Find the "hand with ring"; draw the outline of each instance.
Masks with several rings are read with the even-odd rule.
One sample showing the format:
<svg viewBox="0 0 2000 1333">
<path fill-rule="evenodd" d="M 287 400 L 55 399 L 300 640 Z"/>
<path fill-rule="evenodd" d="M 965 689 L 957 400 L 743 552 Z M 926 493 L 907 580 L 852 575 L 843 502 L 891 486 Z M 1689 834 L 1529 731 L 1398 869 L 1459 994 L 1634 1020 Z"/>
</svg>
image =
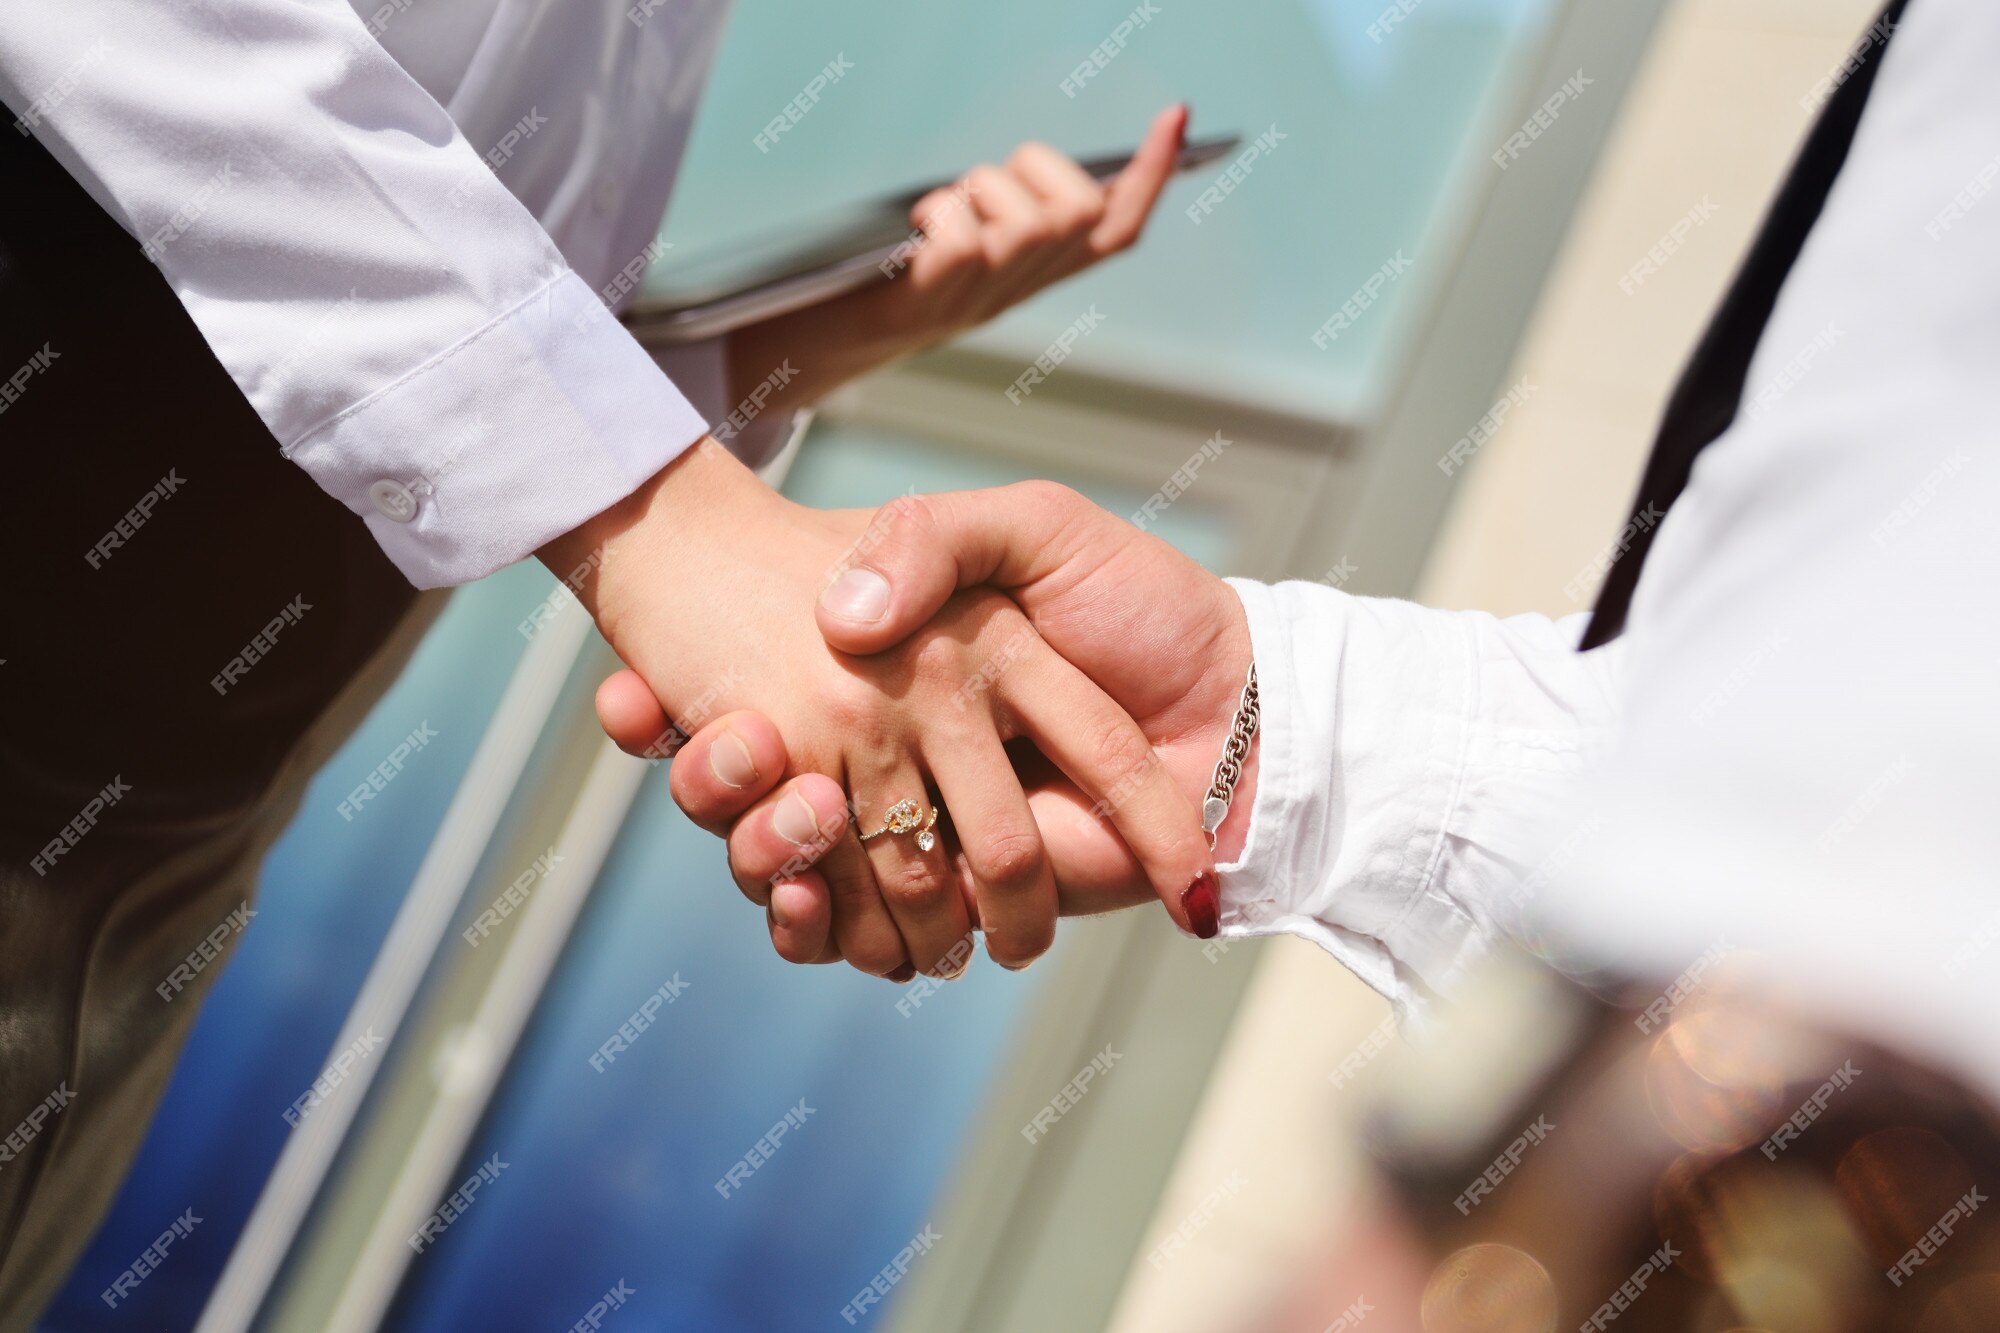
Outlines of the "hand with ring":
<svg viewBox="0 0 2000 1333">
<path fill-rule="evenodd" d="M 880 584 L 880 601 L 857 616 L 832 592 L 815 608 L 821 632 L 856 662 L 873 662 L 875 652 L 906 653 L 923 636 L 936 634 L 969 587 L 985 585 L 1007 592 L 1037 630 L 1036 651 L 1058 651 L 1067 665 L 1089 677 L 1151 742 L 1153 760 L 1190 808 L 1199 805 L 1228 736 L 1252 653 L 1247 621 L 1234 591 L 1187 556 L 1061 486 L 1033 481 L 988 491 L 926 496 L 884 507 L 843 565 Z M 1161 898 L 1184 931 L 1215 934 L 1220 901 L 1215 876 L 1160 880 L 1157 855 L 1130 843 L 1132 784 L 1112 776 L 1130 761 L 1115 764 L 1092 782 L 1075 781 L 1074 752 L 1043 748 L 1058 764 L 1015 747 L 1016 772 L 1057 883 L 1055 902 L 1063 915 L 1090 914 Z M 733 862 L 741 871 L 754 848 L 760 872 L 785 848 L 770 836 L 770 778 L 741 789 L 719 781 L 714 756 L 747 741 L 762 773 L 808 771 L 790 729 L 746 711 L 702 726 L 691 720 L 692 739 L 674 765 L 674 796 L 698 822 L 730 837 Z M 828 961 L 845 955 L 847 903 L 826 891 L 792 864 L 772 895 L 772 942 L 791 961 Z M 665 723 L 661 709 L 639 676 L 624 671 L 605 681 L 598 694 L 600 720 L 622 747 L 639 752 Z M 1242 846 L 1257 778 L 1254 748 L 1216 845 L 1225 858 Z M 895 827 L 893 801 L 923 802 L 908 790 L 857 786 L 863 831 Z M 1009 684 L 1001 704 L 1028 684 L 1000 655 L 974 677 Z M 831 781 L 811 775 L 792 778 L 791 790 L 839 799 Z M 966 826 L 959 800 L 948 791 L 946 818 Z M 917 826 L 903 823 L 904 831 L 868 843 L 907 843 Z M 969 897 L 992 928 L 991 897 Z M 1037 892 L 1037 911 L 1052 912 L 1050 896 Z M 1087 754 L 1129 741 L 1093 741 Z"/>
<path fill-rule="evenodd" d="M 853 568 L 889 524 L 922 522 L 923 499 L 911 497 L 874 514 L 809 511 L 777 496 L 714 446 L 702 445 L 668 468 L 676 496 L 671 511 L 646 487 L 543 557 L 556 569 L 583 569 L 576 589 L 647 696 L 644 748 L 668 734 L 699 733 L 678 754 L 670 777 L 675 798 L 697 823 L 727 837 L 732 875 L 751 901 L 767 906 L 774 943 L 793 962 L 843 958 L 865 972 L 896 978 L 956 974 L 969 960 L 968 935 L 977 924 L 995 961 L 1019 968 L 1050 946 L 1058 904 L 1056 882 L 1008 743 L 1029 744 L 1093 802 L 1102 802 L 1159 896 L 1186 926 L 1179 901 L 1189 883 L 1213 868 L 1197 809 L 1160 766 L 1142 730 L 1105 693 L 1045 644 L 1014 601 L 987 588 L 952 594 L 920 630 L 889 650 L 858 658 L 830 648 L 813 622 L 816 599 L 854 591 Z M 843 603 L 866 617 L 866 596 Z"/>
</svg>

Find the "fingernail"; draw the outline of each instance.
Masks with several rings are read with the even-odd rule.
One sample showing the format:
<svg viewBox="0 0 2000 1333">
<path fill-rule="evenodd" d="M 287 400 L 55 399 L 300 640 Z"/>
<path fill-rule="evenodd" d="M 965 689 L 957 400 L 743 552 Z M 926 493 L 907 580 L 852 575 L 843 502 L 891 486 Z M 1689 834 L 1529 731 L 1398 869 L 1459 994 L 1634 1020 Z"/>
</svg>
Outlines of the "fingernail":
<svg viewBox="0 0 2000 1333">
<path fill-rule="evenodd" d="M 832 615 L 860 623 L 879 621 L 887 614 L 891 587 L 881 575 L 866 569 L 850 569 L 842 574 L 821 597 L 822 604 Z"/>
<path fill-rule="evenodd" d="M 781 928 L 789 929 L 793 924 L 790 915 L 783 907 L 781 898 L 773 891 L 769 904 L 769 909 L 774 925 Z"/>
<path fill-rule="evenodd" d="M 906 963 L 889 973 L 885 974 L 885 978 L 896 984 L 903 984 L 912 980 L 916 974 L 916 970 L 913 964 Z"/>
<path fill-rule="evenodd" d="M 708 764 L 714 777 L 726 786 L 740 790 L 754 782 L 758 775 L 753 758 L 745 742 L 732 730 L 726 730 L 710 747 L 708 753 Z"/>
<path fill-rule="evenodd" d="M 819 832 L 816 810 L 797 792 L 793 791 L 780 801 L 773 811 L 772 826 L 781 837 L 800 847 L 809 847 L 817 841 Z"/>
<path fill-rule="evenodd" d="M 1218 880 L 1214 871 L 1208 870 L 1197 875 L 1183 893 L 1182 904 L 1189 921 L 1191 931 L 1197 938 L 1212 939 L 1219 933 L 1219 909 Z"/>
</svg>

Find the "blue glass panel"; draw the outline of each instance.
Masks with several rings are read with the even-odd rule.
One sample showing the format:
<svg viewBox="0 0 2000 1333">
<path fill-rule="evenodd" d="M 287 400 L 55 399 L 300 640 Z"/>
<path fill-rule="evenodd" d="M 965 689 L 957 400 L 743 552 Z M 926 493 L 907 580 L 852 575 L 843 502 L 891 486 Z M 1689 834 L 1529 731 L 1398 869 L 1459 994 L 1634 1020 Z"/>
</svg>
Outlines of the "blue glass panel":
<svg viewBox="0 0 2000 1333">
<path fill-rule="evenodd" d="M 688 825 L 670 802 L 664 766 L 650 778 L 463 1170 L 496 1153 L 508 1165 L 420 1261 L 388 1326 L 395 1329 L 568 1327 L 621 1279 L 638 1293 L 619 1319 L 632 1327 L 667 1330 L 782 1329 L 840 1324 L 839 1311 L 929 1218 L 931 1203 L 1039 971 L 1014 975 L 985 964 L 904 1014 L 896 1007 L 907 991 L 843 968 L 793 968 L 772 954 L 757 909 L 745 903 L 728 877 L 720 843 Z M 648 996 L 677 978 L 686 987 L 624 1051 L 595 1068 L 590 1059 Z M 790 1110 L 797 1122 L 770 1156 L 724 1195 L 716 1186 Z"/>
</svg>

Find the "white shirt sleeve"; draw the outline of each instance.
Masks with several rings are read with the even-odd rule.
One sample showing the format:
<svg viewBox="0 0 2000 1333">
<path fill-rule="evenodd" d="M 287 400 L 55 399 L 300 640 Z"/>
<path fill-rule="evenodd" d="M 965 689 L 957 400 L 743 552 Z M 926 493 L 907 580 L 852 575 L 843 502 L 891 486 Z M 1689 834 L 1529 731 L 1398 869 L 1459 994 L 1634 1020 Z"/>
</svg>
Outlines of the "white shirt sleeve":
<svg viewBox="0 0 2000 1333">
<path fill-rule="evenodd" d="M 1497 617 L 1352 596 L 1314 583 L 1263 584 L 1230 580 L 1246 609 L 1258 671 L 1261 709 L 1258 776 L 1247 843 L 1238 862 L 1223 866 L 1222 934 L 1237 937 L 1290 933 L 1315 941 L 1407 1013 L 1452 987 L 1518 920 L 1525 891 L 1533 891 L 1552 824 L 1569 809 L 1575 781 L 1606 742 L 1615 720 L 1616 643 L 1584 654 L 1575 651 L 1585 618 Z"/>
<path fill-rule="evenodd" d="M 466 582 L 514 561 L 626 495 L 704 433 L 705 422 L 571 270 L 535 219 L 502 186 L 442 108 L 383 51 L 362 21 L 340 0 L 232 0 L 227 6 L 136 0 L 69 0 L 15 8 L 0 24 L 0 96 L 92 195 L 141 242 L 285 453 L 366 522 L 391 559 L 422 588 Z"/>
<path fill-rule="evenodd" d="M 1741 955 L 1819 1021 L 1971 1077 L 2000 1098 L 2000 891 L 2000 776 L 2000 520 L 2000 79 L 2000 7 L 1987 0 L 1917 0 L 1889 45 L 1845 167 L 1781 295 L 1748 374 L 1746 412 L 1697 460 L 1688 488 L 1662 522 L 1632 605 L 1621 733 L 1590 783 L 1598 828 L 1542 896 L 1543 919 L 1592 967 L 1669 979 L 1719 945 Z"/>
</svg>

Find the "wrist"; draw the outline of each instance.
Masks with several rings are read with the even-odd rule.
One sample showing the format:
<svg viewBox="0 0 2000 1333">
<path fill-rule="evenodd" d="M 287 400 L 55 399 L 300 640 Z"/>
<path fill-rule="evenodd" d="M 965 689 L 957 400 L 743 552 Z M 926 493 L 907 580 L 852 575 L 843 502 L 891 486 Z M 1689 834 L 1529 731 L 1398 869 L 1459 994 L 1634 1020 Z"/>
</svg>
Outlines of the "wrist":
<svg viewBox="0 0 2000 1333">
<path fill-rule="evenodd" d="M 673 617 L 677 603 L 703 599 L 710 570 L 729 561 L 729 540 L 762 530 L 787 503 L 711 438 L 705 436 L 623 499 L 541 547 L 535 554 L 574 593 L 616 649 L 635 618 Z"/>
<path fill-rule="evenodd" d="M 937 343 L 977 323 L 974 319 L 946 321 L 937 300 L 911 300 L 902 281 L 877 283 L 744 327 L 730 336 L 731 378 L 739 397 L 750 392 L 771 367 L 789 359 L 798 366 L 797 380 L 787 387 L 788 405 L 796 408 L 818 400 L 856 378 Z"/>
</svg>

